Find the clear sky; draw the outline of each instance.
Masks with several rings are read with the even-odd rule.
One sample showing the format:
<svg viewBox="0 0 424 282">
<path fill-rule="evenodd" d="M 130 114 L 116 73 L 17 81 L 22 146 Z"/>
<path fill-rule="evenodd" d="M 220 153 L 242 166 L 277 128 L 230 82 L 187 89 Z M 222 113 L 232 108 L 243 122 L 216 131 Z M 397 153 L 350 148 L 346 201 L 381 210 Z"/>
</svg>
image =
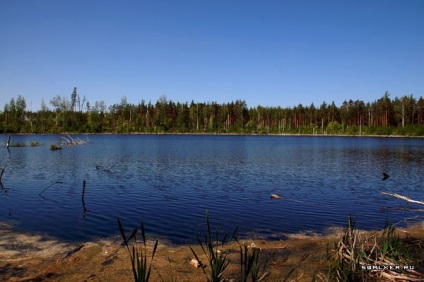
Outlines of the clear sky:
<svg viewBox="0 0 424 282">
<path fill-rule="evenodd" d="M 20 95 L 26 98 L 27 110 L 39 110 L 42 98 L 51 109 L 50 99 L 57 95 L 70 97 L 74 87 L 78 87 L 78 94 L 87 98 L 91 103 L 104 100 L 107 106 L 120 102 L 125 95 L 129 103 L 137 104 L 142 100 L 155 102 L 163 95 L 175 102 L 230 102 L 242 98 L 250 108 L 256 105 L 285 107 L 335 102 L 337 106 L 347 99 L 373 101 L 389 90 L 392 98 L 412 94 L 416 97 L 424 96 L 424 0 L 300 1 L 206 0 L 93 1 L 81 0 L 64 1 L 50 0 L 25 1 L 21 0 L 0 0 L 0 111 L 14 96 Z"/>
</svg>

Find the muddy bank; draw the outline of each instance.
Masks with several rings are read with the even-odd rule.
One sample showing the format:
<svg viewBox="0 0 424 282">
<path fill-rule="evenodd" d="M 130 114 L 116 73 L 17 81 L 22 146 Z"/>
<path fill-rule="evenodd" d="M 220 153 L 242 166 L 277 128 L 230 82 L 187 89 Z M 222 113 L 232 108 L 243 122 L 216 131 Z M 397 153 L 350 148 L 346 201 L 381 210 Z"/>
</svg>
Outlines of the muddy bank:
<svg viewBox="0 0 424 282">
<path fill-rule="evenodd" d="M 8 225 L 0 222 L 0 281 L 132 281 L 132 271 L 128 252 L 122 245 L 122 241 L 119 235 L 114 237 L 81 244 L 72 244 L 62 242 L 36 234 L 31 234 L 16 232 Z M 327 271 L 326 258 L 335 241 L 339 240 L 342 234 L 343 229 L 330 229 L 325 236 L 297 234 L 286 234 L 286 239 L 278 241 L 252 240 L 242 240 L 241 242 L 249 246 L 253 245 L 262 250 L 261 255 L 264 260 L 268 260 L 268 266 L 266 271 L 270 273 L 266 281 L 281 281 L 294 268 L 304 255 L 308 254 L 306 260 L 296 268 L 290 277 L 289 281 L 299 278 L 299 281 L 311 281 L 314 274 Z M 193 257 L 188 245 L 174 245 L 164 242 L 159 242 L 152 272 L 152 281 L 207 281 L 201 269 L 193 267 L 189 262 Z M 225 277 L 237 279 L 239 271 L 239 245 L 235 243 L 227 246 L 224 250 L 232 261 L 225 273 Z M 403 238 L 415 238 L 424 242 L 424 223 L 410 227 L 397 229 L 397 233 Z M 424 273 L 423 262 L 416 258 L 415 267 Z M 152 252 L 153 242 L 148 244 L 148 251 Z M 424 250 L 421 248 L 421 260 L 424 260 Z M 194 249 L 200 253 L 199 246 L 193 245 Z"/>
</svg>

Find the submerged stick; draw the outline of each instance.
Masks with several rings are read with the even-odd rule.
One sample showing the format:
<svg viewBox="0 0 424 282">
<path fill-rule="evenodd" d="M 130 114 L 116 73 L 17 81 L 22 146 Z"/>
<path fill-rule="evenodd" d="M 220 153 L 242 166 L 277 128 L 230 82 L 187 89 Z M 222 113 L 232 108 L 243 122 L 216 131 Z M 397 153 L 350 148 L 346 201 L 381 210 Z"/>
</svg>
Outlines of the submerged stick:
<svg viewBox="0 0 424 282">
<path fill-rule="evenodd" d="M 42 191 L 39 193 L 39 196 L 42 196 L 40 195 L 55 184 L 60 184 L 64 183 L 60 181 L 55 181 L 57 182 L 53 183 L 47 187 Z"/>
<path fill-rule="evenodd" d="M 84 179 L 83 183 L 82 196 L 81 201 L 82 199 L 83 213 L 84 217 L 88 211 L 88 209 L 86 207 L 85 202 L 85 198 L 84 200 L 85 194 L 86 182 Z"/>
<path fill-rule="evenodd" d="M 404 200 L 411 203 L 421 204 L 424 205 L 424 201 L 421 201 L 413 200 L 405 196 L 400 195 L 396 193 L 392 194 L 393 193 L 381 192 L 381 194 L 388 195 Z"/>
<path fill-rule="evenodd" d="M 83 183 L 82 198 L 82 200 L 84 200 L 85 190 L 86 185 L 86 181 L 84 179 Z"/>
<path fill-rule="evenodd" d="M 2 183 L 2 177 L 5 169 L 7 165 L 5 165 L 2 169 L 0 175 L 0 183 Z"/>
</svg>

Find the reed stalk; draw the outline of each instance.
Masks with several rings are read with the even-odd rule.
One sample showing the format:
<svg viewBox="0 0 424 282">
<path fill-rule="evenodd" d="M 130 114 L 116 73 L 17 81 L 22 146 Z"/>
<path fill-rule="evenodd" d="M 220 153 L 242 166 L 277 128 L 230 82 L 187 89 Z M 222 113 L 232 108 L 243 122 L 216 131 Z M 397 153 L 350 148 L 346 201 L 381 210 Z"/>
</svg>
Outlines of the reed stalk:
<svg viewBox="0 0 424 282">
<path fill-rule="evenodd" d="M 150 263 L 148 264 L 147 248 L 146 241 L 145 231 L 143 222 L 141 224 L 142 244 L 141 248 L 137 247 L 137 241 L 136 237 L 137 229 L 134 229 L 132 234 L 127 238 L 124 231 L 123 227 L 119 218 L 117 218 L 119 229 L 125 245 L 130 255 L 131 264 L 132 268 L 133 276 L 135 282 L 149 282 L 150 278 L 153 261 L 157 249 L 158 243 L 158 239 L 155 243 L 150 259 Z M 132 237 L 134 240 L 131 250 L 129 246 L 129 241 Z"/>
<path fill-rule="evenodd" d="M 248 246 L 244 245 L 240 247 L 240 281 L 247 282 L 251 277 L 250 281 L 255 282 L 259 282 L 264 280 L 269 274 L 268 272 L 264 272 L 267 266 L 267 259 L 263 265 L 262 265 L 260 261 L 260 254 L 259 256 L 261 250 L 258 248 L 250 248 L 250 251 Z"/>
<path fill-rule="evenodd" d="M 208 212 L 206 212 L 207 233 L 204 236 L 204 243 L 200 238 L 198 234 L 196 235 L 197 241 L 203 253 L 206 256 L 210 271 L 209 275 L 205 270 L 206 266 L 200 259 L 198 254 L 194 250 L 190 245 L 189 247 L 199 264 L 203 271 L 208 281 L 215 282 L 224 281 L 223 274 L 225 270 L 228 266 L 231 260 L 227 256 L 227 254 L 224 254 L 222 249 L 227 242 L 227 234 L 225 234 L 221 240 L 217 229 L 213 239 L 212 234 Z M 234 239 L 238 229 L 238 226 L 234 231 L 230 240 Z M 218 250 L 219 247 L 222 250 Z"/>
</svg>

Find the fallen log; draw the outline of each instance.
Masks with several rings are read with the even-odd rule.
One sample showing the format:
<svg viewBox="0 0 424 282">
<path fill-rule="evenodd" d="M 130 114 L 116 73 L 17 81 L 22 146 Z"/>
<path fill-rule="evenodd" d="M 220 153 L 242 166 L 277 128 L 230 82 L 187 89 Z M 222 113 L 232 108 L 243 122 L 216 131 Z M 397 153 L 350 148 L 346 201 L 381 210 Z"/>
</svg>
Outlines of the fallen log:
<svg viewBox="0 0 424 282">
<path fill-rule="evenodd" d="M 420 204 L 424 205 L 424 201 L 421 201 L 413 200 L 405 196 L 400 195 L 396 193 L 393 193 L 381 192 L 381 194 L 386 195 L 392 196 L 406 201 L 412 203 Z"/>
</svg>

